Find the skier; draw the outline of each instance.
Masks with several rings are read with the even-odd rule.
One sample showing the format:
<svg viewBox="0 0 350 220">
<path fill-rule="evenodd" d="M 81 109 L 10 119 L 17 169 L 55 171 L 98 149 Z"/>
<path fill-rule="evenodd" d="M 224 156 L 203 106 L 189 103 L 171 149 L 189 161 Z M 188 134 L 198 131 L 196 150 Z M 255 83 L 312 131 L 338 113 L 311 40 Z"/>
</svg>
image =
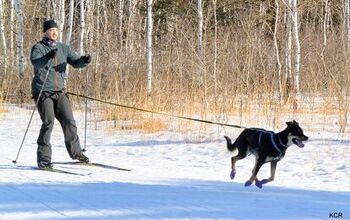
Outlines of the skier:
<svg viewBox="0 0 350 220">
<path fill-rule="evenodd" d="M 30 59 L 34 69 L 34 76 L 32 82 L 32 91 L 33 99 L 38 102 L 37 107 L 42 123 L 39 135 L 37 142 L 38 146 L 37 151 L 37 163 L 38 167 L 43 169 L 48 168 L 52 168 L 52 164 L 51 160 L 52 152 L 50 141 L 51 134 L 53 129 L 55 117 L 60 122 L 64 136 L 65 145 L 69 154 L 72 159 L 85 163 L 89 163 L 89 159 L 83 154 L 77 133 L 77 129 L 69 99 L 65 91 L 66 68 L 68 63 L 75 68 L 82 68 L 91 62 L 91 55 L 79 56 L 71 50 L 70 46 L 57 41 L 58 35 L 58 24 L 53 20 L 46 20 L 43 24 L 43 30 L 44 34 L 43 39 L 32 46 Z M 42 90 L 40 97 L 38 96 Z"/>
</svg>

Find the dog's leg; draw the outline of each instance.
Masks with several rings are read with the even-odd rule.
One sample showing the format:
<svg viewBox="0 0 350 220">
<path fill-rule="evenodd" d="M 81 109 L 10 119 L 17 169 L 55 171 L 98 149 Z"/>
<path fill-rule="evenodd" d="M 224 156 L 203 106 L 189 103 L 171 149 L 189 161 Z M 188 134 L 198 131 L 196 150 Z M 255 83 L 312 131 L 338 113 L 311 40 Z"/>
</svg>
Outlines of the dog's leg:
<svg viewBox="0 0 350 220">
<path fill-rule="evenodd" d="M 235 170 L 235 165 L 238 160 L 242 159 L 240 155 L 238 155 L 231 158 L 231 169 L 234 170 Z"/>
<path fill-rule="evenodd" d="M 255 180 L 258 184 L 259 182 L 259 180 L 257 178 L 257 174 L 259 171 L 261 167 L 264 163 L 265 159 L 261 159 L 259 158 L 256 162 L 256 163 L 252 172 L 252 174 L 250 178 L 245 184 L 245 186 L 250 186 Z M 258 185 L 260 184 L 256 185 L 260 188 L 262 188 Z"/>
<path fill-rule="evenodd" d="M 236 169 L 235 165 L 237 161 L 242 159 L 245 158 L 246 154 L 246 152 L 239 151 L 238 155 L 235 156 L 231 158 L 231 169 L 230 178 L 233 179 L 234 179 L 234 178 L 236 174 Z"/>
<path fill-rule="evenodd" d="M 277 165 L 277 161 L 272 161 L 271 164 L 271 177 L 267 179 L 269 181 L 267 182 L 272 182 L 275 178 L 275 174 Z"/>
<path fill-rule="evenodd" d="M 234 179 L 234 178 L 236 174 L 236 170 L 235 165 L 237 161 L 241 159 L 239 153 L 238 155 L 231 158 L 231 169 L 230 178 L 233 179 Z"/>
<path fill-rule="evenodd" d="M 271 164 L 271 174 L 270 178 L 261 180 L 262 181 L 257 181 L 260 182 L 255 184 L 261 185 L 262 188 L 262 185 L 268 183 L 268 182 L 272 182 L 275 178 L 275 174 L 277 165 L 277 161 L 273 161 L 269 164 Z"/>
</svg>

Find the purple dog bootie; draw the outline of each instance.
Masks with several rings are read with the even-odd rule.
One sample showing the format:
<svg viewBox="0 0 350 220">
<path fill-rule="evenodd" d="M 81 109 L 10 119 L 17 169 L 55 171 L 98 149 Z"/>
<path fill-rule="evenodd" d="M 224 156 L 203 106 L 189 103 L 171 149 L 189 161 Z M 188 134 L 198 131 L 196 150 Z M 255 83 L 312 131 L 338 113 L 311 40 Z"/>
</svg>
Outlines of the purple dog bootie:
<svg viewBox="0 0 350 220">
<path fill-rule="evenodd" d="M 261 189 L 262 188 L 264 184 L 268 183 L 270 181 L 268 179 L 264 179 L 260 181 L 258 180 L 255 181 L 255 185 L 259 188 Z"/>
<path fill-rule="evenodd" d="M 261 189 L 263 186 L 262 182 L 258 180 L 256 180 L 255 183 L 256 186 Z"/>
<path fill-rule="evenodd" d="M 230 174 L 230 178 L 233 179 L 234 179 L 234 178 L 236 174 L 236 170 L 232 170 Z"/>
<path fill-rule="evenodd" d="M 246 181 L 245 185 L 244 183 L 245 187 L 251 186 L 249 185 L 252 185 L 252 183 L 249 179 L 248 181 Z"/>
</svg>

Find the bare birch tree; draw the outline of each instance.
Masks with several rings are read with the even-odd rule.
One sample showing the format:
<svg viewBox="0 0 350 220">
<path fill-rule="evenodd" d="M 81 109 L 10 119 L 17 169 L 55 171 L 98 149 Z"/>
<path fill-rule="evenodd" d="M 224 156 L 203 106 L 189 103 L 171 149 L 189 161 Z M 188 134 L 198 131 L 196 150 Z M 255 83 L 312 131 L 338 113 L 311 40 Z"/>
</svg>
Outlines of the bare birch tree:
<svg viewBox="0 0 350 220">
<path fill-rule="evenodd" d="M 294 44 L 295 49 L 294 53 L 295 57 L 294 63 L 295 61 L 294 78 L 294 85 L 295 93 L 298 94 L 300 93 L 300 54 L 301 49 L 299 37 L 299 20 L 298 15 L 297 0 L 292 0 L 292 13 L 293 29 L 292 27 L 293 32 Z"/>
<path fill-rule="evenodd" d="M 153 0 L 147 0 L 147 24 L 146 39 L 146 43 L 147 71 L 147 94 L 148 96 L 151 95 L 152 89 L 152 37 L 153 23 L 152 12 Z"/>
<path fill-rule="evenodd" d="M 22 0 L 16 0 L 15 2 L 16 22 L 16 56 L 18 73 L 21 78 L 23 78 L 24 74 L 24 60 L 23 41 L 23 36 L 24 32 L 23 25 L 23 17 L 22 4 Z"/>
<path fill-rule="evenodd" d="M 4 15 L 3 4 L 3 0 L 0 0 L 0 38 L 1 44 L 0 48 L 4 49 L 3 50 L 3 54 L 2 55 L 3 57 L 4 69 L 3 73 L 0 73 L 0 74 L 5 75 L 7 71 L 8 60 L 7 55 L 7 49 L 5 36 L 4 27 Z M 0 83 L 2 83 L 2 79 L 1 81 Z M 1 76 L 0 79 L 2 78 Z"/>
<path fill-rule="evenodd" d="M 347 52 L 350 53 L 350 0 L 344 0 L 344 4 L 343 2 L 344 8 L 344 24 L 346 48 Z"/>
<path fill-rule="evenodd" d="M 80 0 L 80 31 L 79 48 L 79 55 L 83 55 L 84 53 L 84 44 L 85 28 L 85 7 L 84 0 Z"/>
<path fill-rule="evenodd" d="M 289 98 L 290 92 L 292 85 L 292 32 L 291 15 L 291 11 L 290 9 L 292 0 L 288 0 L 288 1 L 286 5 L 284 24 L 285 22 L 285 30 L 286 28 L 285 35 L 285 64 L 284 85 L 285 91 L 284 93 L 285 97 L 283 98 L 287 99 Z"/>
<path fill-rule="evenodd" d="M 126 43 L 125 47 L 127 52 L 127 56 L 128 56 L 134 52 L 135 38 L 136 40 L 135 34 L 136 36 L 135 24 L 137 0 L 128 0 L 128 13 L 127 28 L 126 33 L 127 31 L 126 38 Z M 148 5 L 148 0 L 147 3 Z"/>
<path fill-rule="evenodd" d="M 279 21 L 280 17 L 279 16 L 279 12 L 280 8 L 279 4 L 279 0 L 275 0 L 275 20 L 273 37 L 276 54 L 277 71 L 279 90 L 279 92 L 281 99 L 284 95 L 283 84 L 281 70 L 282 67 L 280 59 L 279 51 L 279 47 L 277 37 Z"/>
<path fill-rule="evenodd" d="M 217 12 L 216 14 L 217 6 L 217 0 L 213 0 L 213 4 L 214 20 L 214 54 L 213 71 L 214 87 L 214 91 L 215 97 L 217 94 L 217 76 L 216 78 L 217 72 L 217 49 L 218 51 L 217 44 L 218 25 L 217 16 Z"/>
<path fill-rule="evenodd" d="M 15 22 L 14 21 L 14 0 L 10 0 L 10 24 L 9 22 L 10 28 L 10 34 L 9 32 L 10 43 L 9 47 L 10 51 L 11 69 L 14 65 L 14 33 L 14 26 Z"/>
<path fill-rule="evenodd" d="M 124 17 L 123 14 L 124 16 L 123 10 L 124 12 L 124 0 L 119 0 L 118 11 L 118 34 L 119 46 L 121 50 L 123 46 L 123 21 Z"/>
<path fill-rule="evenodd" d="M 198 25 L 197 33 L 198 39 L 198 44 L 197 48 L 198 52 L 198 55 L 202 61 L 203 55 L 203 15 L 202 0 L 197 0 L 197 7 Z"/>
<path fill-rule="evenodd" d="M 65 0 L 60 0 L 58 11 L 58 15 L 59 14 L 57 21 L 58 19 L 59 38 L 58 38 L 60 42 L 62 42 L 63 36 L 64 27 L 65 19 Z"/>
<path fill-rule="evenodd" d="M 73 27 L 72 29 L 73 24 L 74 14 L 74 0 L 70 0 L 69 7 L 69 13 L 67 25 L 66 36 L 65 43 L 69 45 L 70 45 L 72 33 Z"/>
<path fill-rule="evenodd" d="M 327 38 L 329 26 L 330 18 L 330 14 L 329 1 L 327 0 L 323 0 L 323 19 L 322 32 L 323 30 L 323 46 L 321 52 L 321 59 L 324 59 L 324 52 L 326 48 L 327 44 Z"/>
</svg>

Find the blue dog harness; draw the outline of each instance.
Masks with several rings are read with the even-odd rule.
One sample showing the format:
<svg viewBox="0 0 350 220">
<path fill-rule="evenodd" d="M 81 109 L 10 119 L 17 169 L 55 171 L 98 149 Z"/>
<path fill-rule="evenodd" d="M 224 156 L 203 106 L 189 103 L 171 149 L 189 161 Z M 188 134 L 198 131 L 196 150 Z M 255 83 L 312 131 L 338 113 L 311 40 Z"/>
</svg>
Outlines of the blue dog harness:
<svg viewBox="0 0 350 220">
<path fill-rule="evenodd" d="M 271 143 L 274 148 L 278 153 L 279 155 L 274 159 L 278 160 L 282 157 L 283 153 L 276 142 L 274 136 L 275 133 L 271 131 L 269 131 L 262 129 L 253 129 L 251 130 L 255 130 L 259 132 L 259 136 L 258 145 L 256 149 L 257 150 L 261 148 L 262 146 L 262 135 L 265 134 L 269 135 Z M 285 147 L 280 141 L 279 140 L 279 144 Z"/>
</svg>

